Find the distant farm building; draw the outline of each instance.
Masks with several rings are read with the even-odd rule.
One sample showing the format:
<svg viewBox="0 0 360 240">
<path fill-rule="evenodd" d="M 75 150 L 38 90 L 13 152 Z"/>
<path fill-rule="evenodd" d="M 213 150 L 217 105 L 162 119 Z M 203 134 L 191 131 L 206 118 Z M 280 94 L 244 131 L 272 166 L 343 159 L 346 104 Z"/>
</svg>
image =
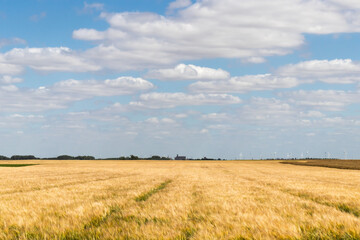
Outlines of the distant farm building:
<svg viewBox="0 0 360 240">
<path fill-rule="evenodd" d="M 175 160 L 186 160 L 186 156 L 181 156 L 177 155 L 175 158 Z"/>
</svg>

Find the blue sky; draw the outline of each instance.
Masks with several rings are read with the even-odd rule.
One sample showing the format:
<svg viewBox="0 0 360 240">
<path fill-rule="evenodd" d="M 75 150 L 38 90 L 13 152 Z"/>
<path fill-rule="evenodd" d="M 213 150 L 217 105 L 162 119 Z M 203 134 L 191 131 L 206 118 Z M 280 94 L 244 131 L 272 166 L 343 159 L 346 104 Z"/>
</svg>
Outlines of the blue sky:
<svg viewBox="0 0 360 240">
<path fill-rule="evenodd" d="M 360 139 L 359 86 L 360 78 L 359 45 L 360 31 L 360 2 L 353 0 L 319 0 L 309 1 L 291 0 L 257 1 L 213 0 L 151 0 L 87 1 L 59 0 L 0 0 L 0 154 L 10 156 L 14 154 L 32 154 L 41 157 L 62 155 L 93 155 L 99 158 L 125 156 L 132 154 L 147 157 L 155 154 L 173 157 L 179 154 L 194 158 L 208 157 L 234 159 L 281 157 L 322 157 L 359 158 L 358 146 Z"/>
</svg>

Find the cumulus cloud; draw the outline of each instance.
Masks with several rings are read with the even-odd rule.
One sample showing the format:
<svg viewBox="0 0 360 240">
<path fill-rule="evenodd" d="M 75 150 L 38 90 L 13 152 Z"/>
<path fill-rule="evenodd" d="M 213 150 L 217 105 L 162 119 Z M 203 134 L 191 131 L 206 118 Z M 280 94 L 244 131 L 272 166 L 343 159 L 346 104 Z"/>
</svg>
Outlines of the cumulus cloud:
<svg viewBox="0 0 360 240">
<path fill-rule="evenodd" d="M 96 41 L 104 39 L 104 33 L 102 32 L 97 31 L 93 29 L 86 29 L 82 28 L 84 29 L 79 29 L 73 32 L 73 38 L 81 40 L 87 40 Z"/>
<path fill-rule="evenodd" d="M 352 91 L 332 90 L 314 90 L 310 91 L 301 90 L 297 91 L 278 94 L 281 96 L 286 97 L 288 101 L 294 104 L 306 107 L 313 109 L 317 109 L 329 111 L 339 111 L 344 110 L 345 107 L 351 104 L 360 102 L 360 96 L 359 92 Z"/>
<path fill-rule="evenodd" d="M 288 103 L 283 101 L 279 99 L 271 98 L 267 98 L 255 97 L 250 100 L 250 102 L 242 107 L 239 112 L 242 119 L 253 121 L 259 121 L 263 122 L 267 121 L 271 121 L 274 123 L 279 120 L 278 124 L 283 124 L 290 121 L 294 118 L 295 109 Z"/>
<path fill-rule="evenodd" d="M 271 90 L 281 88 L 291 88 L 296 86 L 299 84 L 296 78 L 292 77 L 280 77 L 274 76 L 270 74 L 264 74 L 262 75 L 251 75 L 238 77 L 234 77 L 226 81 L 215 81 L 205 82 L 203 81 L 194 83 L 189 86 L 190 91 L 196 92 L 227 93 L 242 93 L 250 91 Z"/>
<path fill-rule="evenodd" d="M 19 83 L 23 81 L 23 79 L 17 77 L 13 77 L 8 75 L 3 75 L 5 76 L 0 76 L 0 84 L 10 84 Z"/>
<path fill-rule="evenodd" d="M 201 67 L 189 64 L 190 65 L 180 64 L 174 68 L 153 70 L 149 71 L 146 77 L 155 79 L 164 80 L 218 80 L 227 79 L 231 76 L 229 73 L 221 69 L 214 69 L 205 67 Z"/>
<path fill-rule="evenodd" d="M 102 13 L 101 17 L 109 23 L 110 27 L 104 31 L 99 31 L 95 29 L 85 29 L 75 30 L 73 36 L 77 39 L 93 41 L 101 41 L 100 45 L 90 51 L 88 55 L 107 60 L 109 53 L 108 49 L 114 48 L 111 52 L 111 58 L 123 63 L 120 68 L 129 68 L 138 69 L 147 66 L 167 65 L 183 60 L 210 58 L 239 58 L 246 62 L 259 63 L 264 61 L 267 56 L 287 54 L 304 43 L 304 34 L 328 34 L 360 31 L 360 24 L 359 9 L 355 8 L 355 3 L 342 4 L 338 1 L 323 1 L 279 0 L 271 1 L 263 0 L 248 2 L 242 2 L 230 0 L 219 1 L 215 0 L 199 1 L 188 6 L 189 1 L 179 0 L 170 4 L 173 8 L 186 7 L 178 11 L 176 15 L 167 17 L 152 13 L 136 12 L 110 13 Z M 138 62 L 133 65 L 127 65 L 125 61 Z"/>
<path fill-rule="evenodd" d="M 26 41 L 20 38 L 3 38 L 1 39 L 0 40 L 0 48 L 1 48 L 8 45 L 25 44 L 26 44 Z"/>
<path fill-rule="evenodd" d="M 176 121 L 170 118 L 164 118 L 160 119 L 156 117 L 151 117 L 153 118 L 149 118 L 144 121 L 145 123 L 156 124 L 172 124 L 176 123 Z"/>
<path fill-rule="evenodd" d="M 271 1 L 261 0 L 245 3 L 232 0 L 219 1 L 215 0 L 199 1 L 195 3 L 185 0 L 178 0 L 169 4 L 175 9 L 181 7 L 175 15 L 164 16 L 153 13 L 141 12 L 101 13 L 101 17 L 111 26 L 103 32 L 97 29 L 85 28 L 78 29 L 73 31 L 73 38 L 81 40 L 94 41 L 98 44 L 94 47 L 83 51 L 74 51 L 66 47 L 50 48 L 16 48 L 0 56 L 0 64 L 10 64 L 22 66 L 28 66 L 39 71 L 66 71 L 75 72 L 96 71 L 107 69 L 118 71 L 157 68 L 187 60 L 221 58 L 238 58 L 247 63 L 261 63 L 265 61 L 267 56 L 287 54 L 304 43 L 304 34 L 329 34 L 360 31 L 360 9 L 356 8 L 357 4 L 350 1 L 343 4 L 339 1 L 321 0 L 308 1 L 294 0 L 279 0 Z M 84 2 L 84 8 L 100 10 L 104 8 L 102 4 Z"/>
<path fill-rule="evenodd" d="M 217 105 L 238 104 L 242 102 L 238 97 L 226 94 L 197 94 L 175 93 L 149 93 L 147 94 L 143 94 L 139 96 L 139 101 L 134 102 L 130 102 L 130 107 L 141 108 L 157 109 L 164 108 L 173 108 L 179 106 L 186 106 L 209 105 Z"/>
<path fill-rule="evenodd" d="M 191 0 L 177 0 L 175 1 L 170 3 L 168 7 L 168 11 L 173 11 L 173 10 L 187 7 L 192 4 Z"/>
<path fill-rule="evenodd" d="M 2 62 L 2 58 L 0 54 L 0 75 L 15 75 L 19 74 L 23 71 L 23 67 L 14 64 L 10 64 Z"/>
<path fill-rule="evenodd" d="M 15 68 L 19 68 L 19 65 L 28 66 L 36 70 L 41 71 L 54 71 L 77 72 L 99 71 L 101 67 L 90 62 L 81 56 L 77 53 L 70 49 L 65 47 L 52 48 L 48 48 L 15 48 L 7 52 L 0 57 L 0 65 L 3 58 L 4 64 L 13 64 Z M 0 66 L 0 72 L 1 70 L 1 64 Z"/>
<path fill-rule="evenodd" d="M 295 64 L 286 65 L 278 69 L 271 74 L 250 75 L 233 77 L 223 81 L 199 81 L 194 83 L 189 86 L 189 90 L 193 92 L 216 93 L 243 93 L 251 91 L 271 90 L 285 88 L 292 88 L 304 83 L 311 83 L 319 81 L 331 84 L 333 83 L 342 84 L 360 83 L 360 63 L 353 61 L 350 59 L 335 59 L 333 60 L 316 60 L 306 61 Z"/>
<path fill-rule="evenodd" d="M 360 31 L 360 10 L 355 2 L 325 1 L 278 0 L 272 1 L 260 0 L 246 3 L 230 0 L 219 1 L 215 0 L 199 1 L 193 3 L 187 0 L 180 0 L 170 3 L 172 9 L 181 8 L 174 16 L 164 16 L 153 13 L 143 12 L 101 13 L 100 17 L 106 20 L 111 27 L 103 31 L 87 28 L 78 29 L 73 31 L 73 38 L 81 40 L 94 41 L 99 45 L 83 51 L 75 51 L 65 47 L 49 48 L 16 48 L 0 56 L 0 71 L 2 70 L 1 64 L 10 64 L 23 67 L 28 66 L 39 71 L 61 71 L 74 72 L 97 71 L 105 69 L 120 71 L 155 68 L 187 60 L 219 58 L 238 58 L 247 63 L 261 63 L 265 61 L 267 56 L 287 54 L 304 43 L 304 34 L 329 34 Z M 103 10 L 103 4 L 85 2 L 84 7 L 89 9 Z M 333 81 L 329 77 L 326 81 Z"/>
<path fill-rule="evenodd" d="M 229 119 L 229 117 L 227 113 L 211 113 L 209 114 L 203 114 L 201 117 L 202 119 L 210 121 L 223 121 Z"/>
<path fill-rule="evenodd" d="M 116 79 L 110 79 L 103 81 L 97 81 L 93 80 L 81 81 L 72 79 L 56 83 L 51 89 L 55 92 L 65 93 L 83 96 L 111 96 L 129 94 L 135 93 L 139 91 L 144 91 L 152 89 L 154 86 L 153 84 L 145 80 L 140 78 L 126 77 L 120 77 Z"/>
<path fill-rule="evenodd" d="M 70 103 L 99 96 L 114 96 L 130 94 L 148 90 L 154 87 L 153 84 L 140 78 L 124 77 L 120 77 L 116 79 L 110 79 L 102 81 L 84 80 L 85 81 L 71 80 L 65 80 L 48 87 L 41 87 L 34 89 L 25 89 L 19 88 L 14 85 L 10 85 L 0 86 L 0 105 L 2 106 L 1 111 L 10 112 L 18 111 L 31 112 L 39 112 L 54 109 L 66 108 Z"/>
<path fill-rule="evenodd" d="M 296 77 L 301 79 L 305 82 L 309 82 L 320 81 L 327 83 L 344 83 L 342 84 L 360 82 L 360 63 L 352 61 L 351 59 L 335 59 L 333 60 L 314 60 L 302 62 L 296 64 L 292 64 L 284 66 L 278 69 L 277 74 L 284 76 Z"/>
<path fill-rule="evenodd" d="M 132 46 L 134 52 L 125 51 L 113 45 L 107 45 L 101 44 L 93 48 L 86 51 L 82 54 L 83 57 L 90 60 L 99 66 L 116 71 L 122 71 L 140 69 L 152 68 L 156 68 L 160 65 L 168 65 L 172 60 L 165 54 L 161 52 L 153 51 L 151 44 L 151 40 L 149 40 L 149 44 L 143 42 L 143 46 Z M 143 48 L 148 48 L 147 50 Z"/>
<path fill-rule="evenodd" d="M 248 57 L 250 58 L 245 58 L 241 60 L 241 62 L 246 63 L 253 63 L 257 64 L 266 62 L 266 59 L 262 57 Z"/>
</svg>

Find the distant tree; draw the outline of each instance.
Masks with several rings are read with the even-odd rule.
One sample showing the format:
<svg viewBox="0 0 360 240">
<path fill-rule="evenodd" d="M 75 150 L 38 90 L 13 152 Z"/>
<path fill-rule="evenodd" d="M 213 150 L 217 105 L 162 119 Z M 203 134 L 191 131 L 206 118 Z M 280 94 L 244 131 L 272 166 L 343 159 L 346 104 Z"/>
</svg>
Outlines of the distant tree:
<svg viewBox="0 0 360 240">
<path fill-rule="evenodd" d="M 9 160 L 11 158 L 5 157 L 7 156 L 0 155 L 0 160 Z"/>
<path fill-rule="evenodd" d="M 134 155 L 130 155 L 130 159 L 133 160 L 138 160 L 139 158 L 139 157 Z"/>
</svg>

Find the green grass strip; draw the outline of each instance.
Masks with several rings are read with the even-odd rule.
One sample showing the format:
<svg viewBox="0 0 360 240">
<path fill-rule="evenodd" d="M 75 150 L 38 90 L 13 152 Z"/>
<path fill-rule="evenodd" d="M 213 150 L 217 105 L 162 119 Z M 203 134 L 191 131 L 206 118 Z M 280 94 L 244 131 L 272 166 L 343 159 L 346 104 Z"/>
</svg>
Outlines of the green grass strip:
<svg viewBox="0 0 360 240">
<path fill-rule="evenodd" d="M 115 205 L 114 205 L 109 208 L 105 215 L 101 216 L 96 216 L 91 219 L 88 223 L 84 225 L 84 230 L 89 229 L 93 227 L 98 227 L 107 221 L 112 215 L 117 213 L 121 213 L 121 209 L 119 206 Z"/>
<path fill-rule="evenodd" d="M 144 201 L 145 201 L 149 198 L 154 194 L 163 189 L 170 183 L 173 181 L 171 180 L 166 180 L 166 181 L 162 183 L 156 187 L 147 192 L 142 194 L 135 198 L 135 201 L 139 202 Z"/>
<path fill-rule="evenodd" d="M 314 196 L 310 193 L 304 192 L 293 192 L 292 190 L 288 189 L 283 189 L 285 190 L 280 190 L 282 191 L 292 195 L 295 196 L 308 200 L 310 200 L 316 203 L 330 207 L 333 207 L 342 212 L 344 212 L 352 215 L 359 218 L 360 216 L 360 211 L 358 208 L 350 206 L 344 203 L 334 203 L 326 201 Z"/>
<path fill-rule="evenodd" d="M 0 164 L 0 167 L 24 167 L 29 166 L 40 165 L 38 164 Z"/>
</svg>

